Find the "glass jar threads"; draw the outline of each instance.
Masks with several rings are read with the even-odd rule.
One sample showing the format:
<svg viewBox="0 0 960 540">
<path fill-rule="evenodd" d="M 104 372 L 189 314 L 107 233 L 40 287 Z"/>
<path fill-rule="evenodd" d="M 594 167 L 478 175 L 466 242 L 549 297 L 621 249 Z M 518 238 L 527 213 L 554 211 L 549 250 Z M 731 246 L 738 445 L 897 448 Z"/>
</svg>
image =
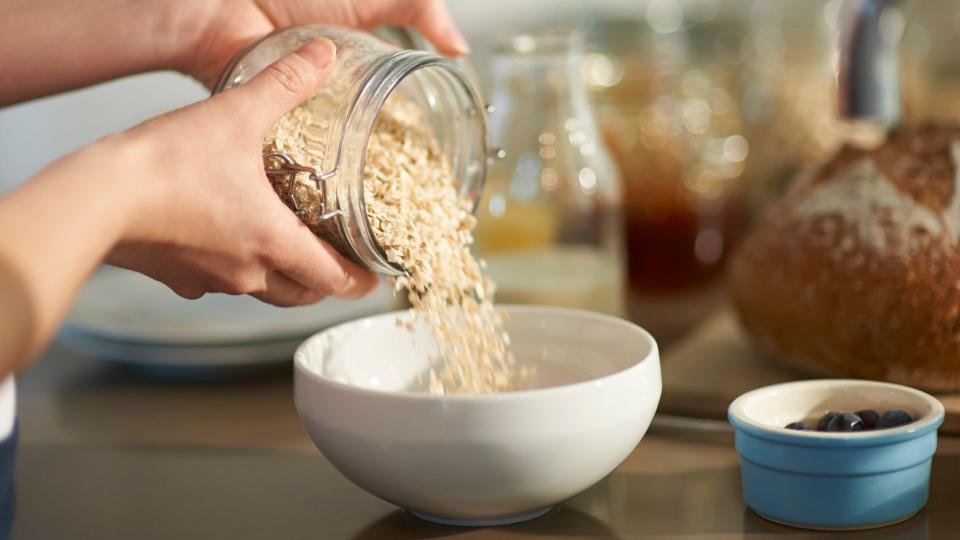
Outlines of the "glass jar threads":
<svg viewBox="0 0 960 540">
<path fill-rule="evenodd" d="M 283 200 L 315 234 L 332 245 L 343 255 L 376 272 L 387 275 L 402 275 L 405 269 L 389 260 L 374 236 L 367 214 L 363 185 L 367 146 L 378 118 L 389 98 L 400 99 L 417 109 L 459 182 L 459 195 L 475 202 L 480 196 L 485 178 L 488 149 L 484 106 L 472 78 L 459 63 L 424 50 L 409 50 L 370 34 L 338 28 L 308 26 L 283 29 L 269 35 L 240 52 L 227 67 L 214 93 L 220 92 L 244 83 L 270 64 L 316 38 L 327 37 L 338 47 L 336 63 L 326 83 L 311 100 L 313 114 L 300 135 L 301 145 L 281 151 L 267 144 L 264 149 L 264 165 L 274 189 Z M 398 31 L 398 40 L 416 44 L 415 34 Z"/>
</svg>

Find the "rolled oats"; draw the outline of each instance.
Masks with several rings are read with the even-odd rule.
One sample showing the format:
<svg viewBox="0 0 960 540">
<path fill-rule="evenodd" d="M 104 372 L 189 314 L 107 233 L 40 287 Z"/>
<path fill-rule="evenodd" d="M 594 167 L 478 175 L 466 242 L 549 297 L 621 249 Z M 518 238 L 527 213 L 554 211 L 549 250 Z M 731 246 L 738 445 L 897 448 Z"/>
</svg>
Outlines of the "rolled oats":
<svg viewBox="0 0 960 540">
<path fill-rule="evenodd" d="M 428 324 L 438 345 L 439 357 L 431 361 L 431 369 L 422 382 L 432 393 L 488 393 L 512 389 L 516 381 L 512 357 L 509 353 L 502 318 L 493 308 L 494 284 L 482 274 L 482 265 L 471 254 L 475 221 L 469 199 L 459 196 L 452 168 L 439 146 L 432 130 L 423 120 L 418 106 L 396 95 L 388 100 L 379 115 L 367 146 L 363 182 L 368 221 L 375 237 L 389 261 L 406 269 L 407 275 L 393 279 L 396 290 L 407 294 L 414 320 Z M 282 151 L 305 163 L 320 163 L 327 150 L 322 135 L 330 113 L 325 100 L 315 96 L 283 117 L 266 142 L 268 149 Z"/>
</svg>

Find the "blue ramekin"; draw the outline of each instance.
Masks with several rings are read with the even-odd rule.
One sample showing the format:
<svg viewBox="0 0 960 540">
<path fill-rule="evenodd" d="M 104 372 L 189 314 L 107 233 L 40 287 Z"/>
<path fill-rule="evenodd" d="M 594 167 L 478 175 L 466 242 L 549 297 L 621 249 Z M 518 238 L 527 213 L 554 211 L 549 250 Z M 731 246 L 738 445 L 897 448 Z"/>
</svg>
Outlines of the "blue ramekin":
<svg viewBox="0 0 960 540">
<path fill-rule="evenodd" d="M 924 507 L 927 501 L 931 463 L 937 444 L 937 429 L 944 420 L 944 408 L 937 399 L 916 389 L 888 383 L 853 380 L 809 380 L 768 386 L 743 394 L 729 406 L 728 417 L 736 432 L 736 448 L 740 456 L 743 495 L 746 505 L 762 517 L 775 522 L 804 528 L 836 530 L 882 527 L 908 519 Z M 786 430 L 783 426 L 794 421 L 813 422 L 828 411 L 849 412 L 872 408 L 880 413 L 897 408 L 909 412 L 915 421 L 899 428 L 846 433 Z"/>
</svg>

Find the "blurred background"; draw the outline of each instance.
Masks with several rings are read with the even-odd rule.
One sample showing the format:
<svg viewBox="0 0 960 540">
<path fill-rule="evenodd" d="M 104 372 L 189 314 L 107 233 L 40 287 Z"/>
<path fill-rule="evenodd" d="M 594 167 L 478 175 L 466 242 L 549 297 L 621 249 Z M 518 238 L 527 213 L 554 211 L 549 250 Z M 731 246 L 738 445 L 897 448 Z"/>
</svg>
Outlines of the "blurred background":
<svg viewBox="0 0 960 540">
<path fill-rule="evenodd" d="M 689 428 L 697 423 L 670 415 L 723 419 L 730 400 L 741 391 L 795 378 L 752 357 L 725 300 L 723 282 L 726 260 L 761 212 L 799 172 L 822 161 L 841 145 L 849 133 L 836 120 L 836 38 L 842 0 L 447 0 L 451 12 L 474 47 L 470 60 L 493 111 L 488 119 L 493 144 L 505 152 L 490 168 L 487 188 L 478 210 L 477 248 L 498 286 L 498 300 L 575 306 L 628 317 L 652 332 L 664 354 L 664 391 L 657 418 L 660 426 Z M 17 380 L 20 434 L 18 520 L 24 538 L 75 536 L 109 523 L 142 533 L 145 515 L 152 529 L 181 526 L 209 532 L 223 526 L 255 536 L 269 530 L 310 522 L 312 536 L 325 527 L 363 523 L 369 538 L 391 528 L 364 521 L 394 510 L 353 490 L 331 469 L 317 476 L 314 459 L 287 452 L 312 449 L 290 399 L 292 351 L 310 334 L 339 322 L 401 307 L 386 285 L 357 303 L 334 299 L 285 311 L 242 296 L 208 295 L 197 301 L 181 300 L 163 285 L 128 271 L 101 267 L 79 294 L 55 344 Z M 742 528 L 769 532 L 771 525 L 736 506 L 739 481 L 732 452 L 723 454 L 708 446 L 650 440 L 625 474 L 606 483 L 533 534 L 544 537 L 551 526 L 570 527 L 565 536 L 592 535 L 594 526 L 631 527 L 653 534 L 699 531 L 727 535 Z M 0 109 L 0 193 L 15 187 L 51 161 L 105 135 L 210 95 L 199 83 L 177 73 L 153 73 Z M 903 1 L 905 16 L 884 22 L 903 32 L 900 55 L 905 120 L 960 119 L 960 55 L 955 53 L 960 27 L 960 3 L 955 0 Z M 892 535 L 954 525 L 945 510 L 957 493 L 934 483 L 933 507 Z M 666 501 L 678 530 L 664 529 L 641 509 L 651 501 Z M 727 426 L 707 423 L 702 434 L 720 434 Z M 295 505 L 278 504 L 277 494 L 292 496 Z M 590 519 L 580 523 L 578 505 Z"/>
<path fill-rule="evenodd" d="M 449 7 L 475 49 L 471 59 L 487 96 L 496 108 L 490 121 L 495 145 L 505 148 L 507 157 L 494 166 L 480 213 L 479 245 L 506 300 L 570 304 L 627 315 L 647 327 L 664 343 L 671 342 L 723 303 L 721 279 L 726 258 L 753 219 L 799 170 L 820 160 L 841 144 L 845 131 L 835 123 L 835 38 L 840 0 L 629 0 L 449 1 Z M 92 88 L 0 110 L 0 191 L 11 188 L 54 159 L 105 134 L 209 95 L 199 84 L 177 73 L 159 73 L 127 78 Z M 909 3 L 902 49 L 906 117 L 960 117 L 960 107 L 946 99 L 960 81 L 960 60 L 945 43 L 960 31 L 960 7 L 948 0 Z M 575 29 L 582 41 L 562 44 L 541 55 L 544 45 L 515 36 Z M 540 281 L 549 285 L 543 292 L 531 289 Z M 577 193 L 559 195 L 570 184 Z"/>
</svg>

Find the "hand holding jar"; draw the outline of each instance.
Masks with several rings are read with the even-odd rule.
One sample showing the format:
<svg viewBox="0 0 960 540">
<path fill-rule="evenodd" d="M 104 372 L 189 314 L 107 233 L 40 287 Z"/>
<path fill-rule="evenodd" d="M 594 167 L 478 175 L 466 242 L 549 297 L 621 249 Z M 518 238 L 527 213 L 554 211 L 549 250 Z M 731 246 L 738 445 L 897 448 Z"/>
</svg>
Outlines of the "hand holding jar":
<svg viewBox="0 0 960 540">
<path fill-rule="evenodd" d="M 127 132 L 111 136 L 56 161 L 0 201 L 0 258 L 0 380 L 30 360 L 49 340 L 86 277 L 103 261 L 145 272 L 185 297 L 196 298 L 207 292 L 248 293 L 278 306 L 310 303 L 331 294 L 356 298 L 374 286 L 375 278 L 319 240 L 278 200 L 265 176 L 261 154 L 264 136 L 276 120 L 320 88 L 334 64 L 333 45 L 322 39 L 287 56 L 247 84 L 191 106 L 154 119 Z M 36 0 L 11 3 L 0 17 L 0 55 L 5 69 L 0 79 L 0 107 L 136 73 L 176 68 L 211 86 L 232 55 L 281 25 L 316 23 L 367 28 L 383 25 L 411 25 L 421 30 L 443 54 L 459 54 L 467 51 L 441 0 L 257 0 L 177 2 L 173 0 L 92 0 L 79 3 L 62 0 Z"/>
<path fill-rule="evenodd" d="M 355 298 L 374 287 L 374 275 L 352 263 L 314 236 L 275 196 L 265 175 L 260 155 L 263 139 L 278 118 L 319 89 L 336 60 L 333 43 L 320 39 L 279 60 L 245 85 L 149 121 L 124 133 L 113 135 L 55 162 L 10 194 L 0 198 L 0 229 L 12 232 L 0 237 L 0 370 L 0 379 L 37 353 L 56 328 L 79 286 L 101 260 L 142 272 L 167 284 L 181 296 L 196 298 L 207 292 L 247 293 L 279 306 L 312 303 L 330 294 Z"/>
<path fill-rule="evenodd" d="M 335 61 L 335 48 L 329 40 L 319 39 L 268 67 L 246 85 L 218 95 L 202 103 L 153 119 L 118 137 L 119 153 L 134 159 L 130 170 L 139 170 L 137 200 L 128 227 L 106 261 L 141 272 L 167 284 L 179 295 L 194 299 L 209 291 L 252 295 L 266 302 L 284 306 L 312 303 L 332 294 L 353 298 L 366 293 L 376 283 L 372 275 L 342 257 L 326 243 L 321 242 L 277 199 L 264 176 L 260 154 L 263 140 L 278 118 L 314 93 L 325 81 Z"/>
</svg>

